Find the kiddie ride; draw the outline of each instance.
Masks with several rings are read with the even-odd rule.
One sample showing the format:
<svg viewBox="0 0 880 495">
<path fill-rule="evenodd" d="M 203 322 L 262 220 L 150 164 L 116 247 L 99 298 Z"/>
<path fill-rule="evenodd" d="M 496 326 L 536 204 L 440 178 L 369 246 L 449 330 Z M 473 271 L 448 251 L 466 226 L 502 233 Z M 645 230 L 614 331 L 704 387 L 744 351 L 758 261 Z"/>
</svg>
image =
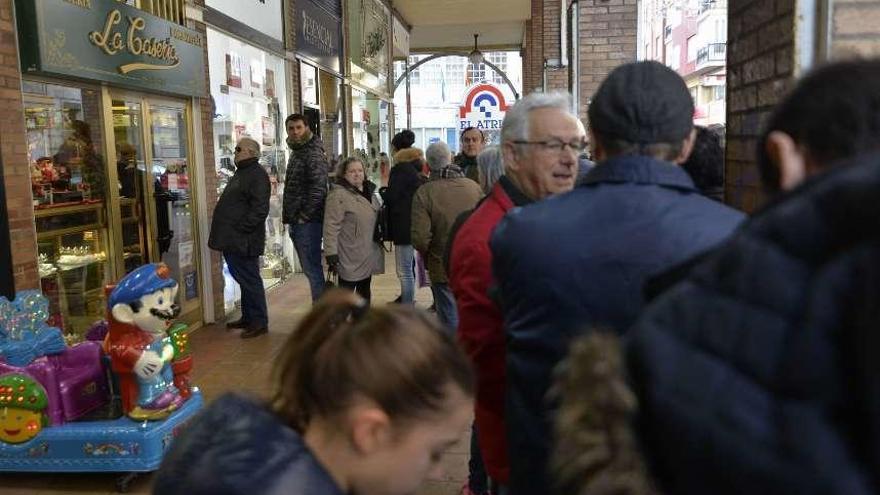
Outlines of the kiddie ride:
<svg viewBox="0 0 880 495">
<path fill-rule="evenodd" d="M 117 490 L 125 492 L 137 474 L 157 470 L 171 443 L 202 405 L 201 393 L 188 382 L 193 360 L 187 346 L 186 325 L 172 323 L 180 309 L 174 304 L 178 286 L 163 263 L 141 266 L 126 276 L 114 287 L 108 287 L 109 297 L 107 317 L 109 329 L 102 342 L 89 341 L 67 347 L 59 329 L 48 327 L 49 305 L 45 297 L 35 291 L 19 292 L 12 303 L 0 296 L 0 472 L 118 472 Z"/>
</svg>

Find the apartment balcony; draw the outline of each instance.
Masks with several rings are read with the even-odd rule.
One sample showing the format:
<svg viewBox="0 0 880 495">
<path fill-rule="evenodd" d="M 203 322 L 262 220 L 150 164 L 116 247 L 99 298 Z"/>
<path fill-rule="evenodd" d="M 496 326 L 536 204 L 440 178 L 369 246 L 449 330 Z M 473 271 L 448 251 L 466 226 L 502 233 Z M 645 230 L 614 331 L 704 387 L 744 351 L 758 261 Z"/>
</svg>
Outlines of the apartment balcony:
<svg viewBox="0 0 880 495">
<path fill-rule="evenodd" d="M 185 25 L 185 0 L 116 0 L 122 3 L 133 6 L 156 16 L 181 25 Z"/>
<path fill-rule="evenodd" d="M 727 0 L 702 0 L 699 4 L 697 15 L 701 15 L 705 12 L 715 9 L 727 9 Z"/>
<path fill-rule="evenodd" d="M 726 43 L 711 43 L 698 50 L 696 60 L 694 73 L 700 75 L 716 70 L 725 66 L 726 62 Z"/>
</svg>

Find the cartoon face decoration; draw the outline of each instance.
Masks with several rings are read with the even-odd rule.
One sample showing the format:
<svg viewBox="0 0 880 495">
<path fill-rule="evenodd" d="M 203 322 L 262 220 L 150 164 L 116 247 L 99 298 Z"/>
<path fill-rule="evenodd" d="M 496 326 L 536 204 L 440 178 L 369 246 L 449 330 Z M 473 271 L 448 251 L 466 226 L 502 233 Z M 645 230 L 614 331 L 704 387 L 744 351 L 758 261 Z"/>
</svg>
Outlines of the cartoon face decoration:
<svg viewBox="0 0 880 495">
<path fill-rule="evenodd" d="M 117 321 L 133 325 L 157 338 L 164 336 L 179 313 L 179 308 L 175 303 L 178 287 L 177 283 L 169 277 L 169 271 L 166 265 L 158 264 L 156 265 L 145 265 L 137 269 L 125 277 L 113 292 L 110 299 L 112 315 Z"/>
<path fill-rule="evenodd" d="M 38 382 L 26 375 L 14 374 L 0 376 L 0 442 L 15 444 L 25 442 L 37 436 L 46 422 L 46 418 L 43 412 L 48 402 L 44 388 Z"/>
</svg>

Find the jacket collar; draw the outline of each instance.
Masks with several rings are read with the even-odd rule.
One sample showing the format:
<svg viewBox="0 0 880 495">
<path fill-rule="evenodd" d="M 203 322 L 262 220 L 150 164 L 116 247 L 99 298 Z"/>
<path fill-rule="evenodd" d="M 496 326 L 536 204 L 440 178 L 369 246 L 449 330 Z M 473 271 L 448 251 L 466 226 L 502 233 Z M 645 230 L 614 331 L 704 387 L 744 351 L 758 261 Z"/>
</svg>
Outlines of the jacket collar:
<svg viewBox="0 0 880 495">
<path fill-rule="evenodd" d="M 255 157 L 254 158 L 250 158 L 242 161 L 236 164 L 236 170 L 242 170 L 251 166 L 259 164 L 259 158 Z"/>
<path fill-rule="evenodd" d="M 510 199 L 514 206 L 524 206 L 533 202 L 533 200 L 527 196 L 506 176 L 502 175 L 498 181 L 498 186 L 507 196 Z"/>
<path fill-rule="evenodd" d="M 365 179 L 362 192 L 360 191 L 353 186 L 346 180 L 343 178 L 337 178 L 336 182 L 337 186 L 342 188 L 352 193 L 363 197 L 371 201 L 372 196 L 377 187 L 375 183 Z"/>
<path fill-rule="evenodd" d="M 658 160 L 651 157 L 627 155 L 627 156 L 614 157 L 599 164 L 590 171 L 580 185 L 585 186 L 601 183 L 626 183 L 649 184 L 689 191 L 698 192 L 690 177 L 682 168 L 669 162 Z"/>
</svg>

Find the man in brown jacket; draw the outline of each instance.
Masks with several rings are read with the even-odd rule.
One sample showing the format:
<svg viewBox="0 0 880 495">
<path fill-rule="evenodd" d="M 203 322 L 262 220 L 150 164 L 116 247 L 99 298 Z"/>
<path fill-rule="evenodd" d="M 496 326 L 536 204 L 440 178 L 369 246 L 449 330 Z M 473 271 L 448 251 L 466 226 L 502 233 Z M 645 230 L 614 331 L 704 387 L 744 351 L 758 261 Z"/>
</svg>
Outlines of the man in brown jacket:
<svg viewBox="0 0 880 495">
<path fill-rule="evenodd" d="M 458 216 L 463 212 L 474 208 L 482 196 L 482 191 L 477 183 L 465 177 L 464 173 L 458 166 L 451 163 L 452 156 L 446 143 L 440 141 L 429 146 L 425 154 L 431 173 L 430 181 L 418 189 L 413 199 L 412 212 L 411 240 L 414 247 L 425 259 L 439 319 L 452 331 L 457 327 L 458 320 L 454 297 L 448 285 L 448 280 L 443 261 L 453 224 Z"/>
</svg>

